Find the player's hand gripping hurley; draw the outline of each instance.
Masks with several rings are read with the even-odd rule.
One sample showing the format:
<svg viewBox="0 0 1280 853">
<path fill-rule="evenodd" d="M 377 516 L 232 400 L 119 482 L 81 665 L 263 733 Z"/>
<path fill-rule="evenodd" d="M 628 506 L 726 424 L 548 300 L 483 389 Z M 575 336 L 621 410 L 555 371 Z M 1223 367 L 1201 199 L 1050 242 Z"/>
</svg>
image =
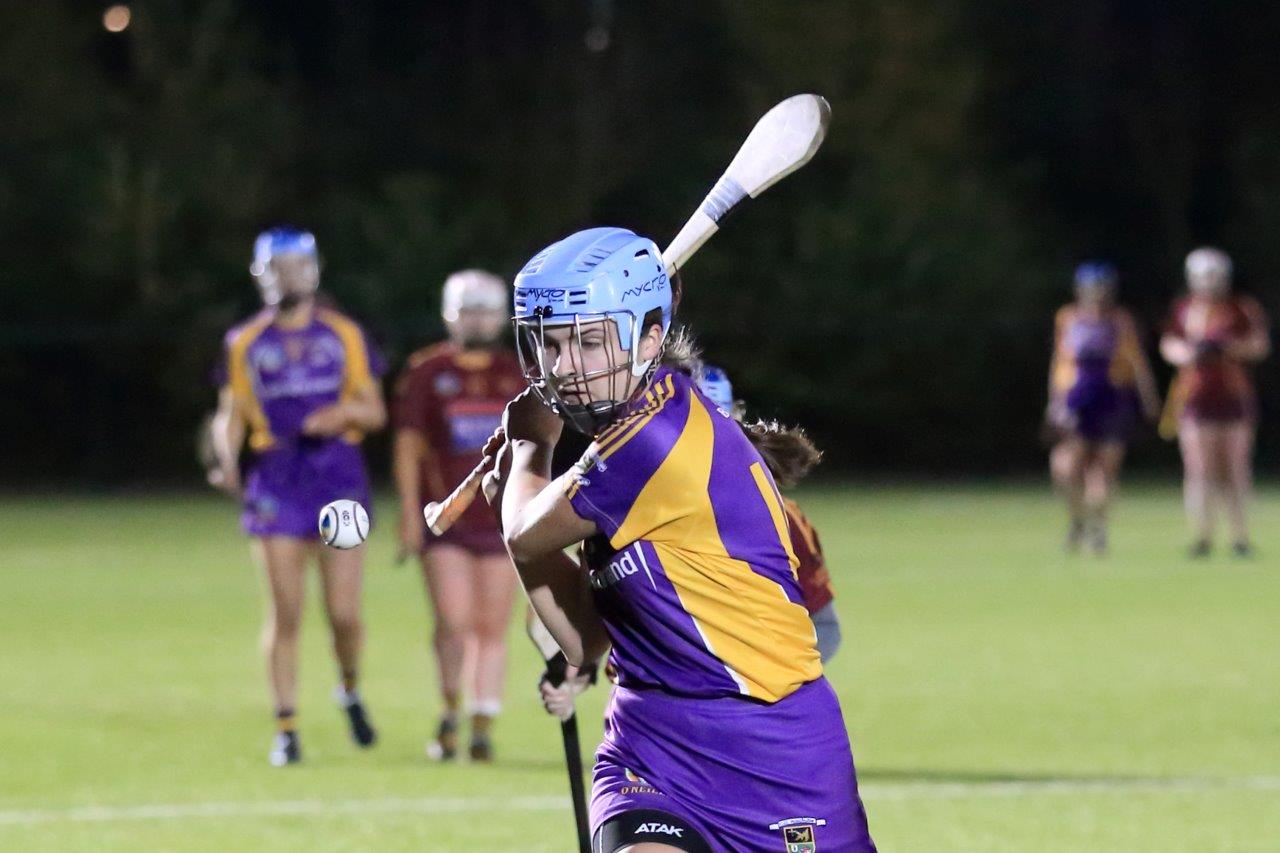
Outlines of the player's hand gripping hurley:
<svg viewBox="0 0 1280 853">
<path fill-rule="evenodd" d="M 572 802 L 579 853 L 591 853 L 591 842 L 579 738 L 576 715 L 572 715 L 561 721 L 561 731 Z M 549 632 L 538 618 L 530 605 L 526 615 L 526 630 L 546 665 L 545 678 L 554 686 L 558 687 L 566 680 L 567 668 L 565 656 Z"/>
<path fill-rule="evenodd" d="M 767 189 L 808 162 L 823 142 L 830 120 L 830 105 L 821 95 L 803 94 L 790 97 L 773 107 L 757 122 L 727 168 L 663 253 L 667 274 L 672 276 L 718 230 L 720 221 L 744 199 L 757 197 Z M 446 499 L 426 505 L 423 513 L 428 526 L 435 535 L 442 535 L 473 502 L 503 440 L 499 430 L 485 446 L 484 458 Z"/>
</svg>

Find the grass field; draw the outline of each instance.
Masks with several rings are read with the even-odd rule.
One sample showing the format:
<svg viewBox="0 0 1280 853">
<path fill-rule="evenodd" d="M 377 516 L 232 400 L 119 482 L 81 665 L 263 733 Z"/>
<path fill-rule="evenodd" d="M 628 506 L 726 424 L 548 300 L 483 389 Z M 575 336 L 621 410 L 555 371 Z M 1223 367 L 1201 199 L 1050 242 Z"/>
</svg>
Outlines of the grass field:
<svg viewBox="0 0 1280 853">
<path fill-rule="evenodd" d="M 1061 556 L 1058 508 L 1040 488 L 860 488 L 807 491 L 801 497 L 822 535 L 833 567 L 846 640 L 828 674 L 841 695 L 875 837 L 884 851 L 1280 850 L 1280 491 L 1263 490 L 1254 516 L 1261 556 L 1250 562 L 1186 560 L 1177 492 L 1171 485 L 1133 488 L 1114 514 L 1113 556 L 1102 560 Z M 1 502 L 7 541 L 0 564 L 0 850 L 571 850 L 572 834 L 557 727 L 535 707 L 535 655 L 515 633 L 508 707 L 498 730 L 498 761 L 492 766 L 433 766 L 422 755 L 435 716 L 425 603 L 416 572 L 392 568 L 390 526 L 375 529 L 368 560 L 366 696 L 384 738 L 372 753 L 352 748 L 330 698 L 333 676 L 314 594 L 305 631 L 300 724 L 308 761 L 296 768 L 272 769 L 265 760 L 271 726 L 257 642 L 262 597 L 230 505 L 208 496 L 36 499 Z M 603 690 L 596 690 L 582 706 L 584 744 L 597 742 Z"/>
</svg>

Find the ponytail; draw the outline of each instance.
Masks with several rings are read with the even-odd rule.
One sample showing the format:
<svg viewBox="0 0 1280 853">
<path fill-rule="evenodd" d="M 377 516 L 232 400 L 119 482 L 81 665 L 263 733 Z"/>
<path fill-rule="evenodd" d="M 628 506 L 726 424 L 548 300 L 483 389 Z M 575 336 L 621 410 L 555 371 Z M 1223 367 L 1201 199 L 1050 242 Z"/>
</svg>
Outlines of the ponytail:
<svg viewBox="0 0 1280 853">
<path fill-rule="evenodd" d="M 789 489 L 803 479 L 822 458 L 822 453 L 815 446 L 802 428 L 786 426 L 775 420 L 758 420 L 752 423 L 742 422 L 739 412 L 734 413 L 743 432 L 760 454 L 778 486 Z M 701 372 L 701 351 L 687 326 L 672 327 L 668 334 L 660 360 L 660 364 L 696 378 Z M 659 316 L 643 318 L 646 328 L 652 324 L 661 324 Z"/>
<path fill-rule="evenodd" d="M 802 428 L 785 426 L 777 421 L 758 420 L 752 423 L 741 423 L 743 432 L 760 454 L 779 488 L 791 488 L 804 478 L 823 456 Z"/>
</svg>

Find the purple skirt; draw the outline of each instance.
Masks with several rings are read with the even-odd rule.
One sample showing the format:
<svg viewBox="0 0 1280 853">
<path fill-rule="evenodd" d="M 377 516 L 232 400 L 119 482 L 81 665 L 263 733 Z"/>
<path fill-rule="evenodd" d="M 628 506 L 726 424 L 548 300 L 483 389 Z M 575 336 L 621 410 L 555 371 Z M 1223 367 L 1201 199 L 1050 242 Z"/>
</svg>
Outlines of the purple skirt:
<svg viewBox="0 0 1280 853">
<path fill-rule="evenodd" d="M 1115 386 L 1106 378 L 1083 375 L 1068 392 L 1065 399 L 1066 408 L 1071 416 L 1074 431 L 1086 440 L 1093 442 L 1128 442 L 1139 417 L 1139 402 L 1134 390 Z"/>
<path fill-rule="evenodd" d="M 241 522 L 243 530 L 251 536 L 285 536 L 302 539 L 318 539 L 318 518 L 320 510 L 329 502 L 344 498 L 360 501 L 372 517 L 367 476 L 360 448 L 341 440 L 328 440 L 321 442 L 301 441 L 269 450 L 256 455 L 247 473 Z"/>
<path fill-rule="evenodd" d="M 633 809 L 655 809 L 675 814 L 699 829 L 715 851 L 819 850 L 824 851 L 875 851 L 859 795 L 850 745 L 836 695 L 823 677 L 772 705 L 730 697 L 710 699 L 676 697 L 658 690 L 615 689 L 606 715 L 605 738 L 596 755 L 591 807 L 592 830 L 614 816 Z"/>
</svg>

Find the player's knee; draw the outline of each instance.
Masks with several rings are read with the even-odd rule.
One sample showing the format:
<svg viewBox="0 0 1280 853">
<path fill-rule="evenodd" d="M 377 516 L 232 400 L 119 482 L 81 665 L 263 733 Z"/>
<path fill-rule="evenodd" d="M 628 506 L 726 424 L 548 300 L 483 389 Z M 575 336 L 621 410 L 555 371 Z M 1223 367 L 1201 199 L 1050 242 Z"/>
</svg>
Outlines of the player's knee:
<svg viewBox="0 0 1280 853">
<path fill-rule="evenodd" d="M 1071 449 L 1064 449 L 1060 448 L 1053 451 L 1050 456 L 1050 469 L 1054 476 L 1060 479 L 1068 479 L 1078 467 L 1078 455 Z"/>
<path fill-rule="evenodd" d="M 1208 478 L 1209 472 L 1209 467 L 1203 458 L 1196 456 L 1184 457 L 1184 476 L 1188 481 L 1197 482 L 1203 482 Z"/>
<path fill-rule="evenodd" d="M 500 644 L 505 642 L 506 632 L 506 621 L 491 617 L 475 619 L 473 631 L 480 642 L 486 644 Z"/>
<path fill-rule="evenodd" d="M 464 637 L 472 633 L 475 627 L 475 620 L 469 611 L 459 610 L 440 613 L 435 623 L 435 633 L 437 640 L 446 639 L 452 639 Z"/>
<path fill-rule="evenodd" d="M 357 613 L 336 613 L 330 615 L 330 627 L 334 634 L 344 636 L 360 634 L 362 628 L 362 622 Z"/>
<path fill-rule="evenodd" d="M 296 643 L 301 631 L 301 618 L 292 614 L 281 614 L 277 613 L 267 621 L 264 631 L 265 639 L 271 643 Z"/>
</svg>

